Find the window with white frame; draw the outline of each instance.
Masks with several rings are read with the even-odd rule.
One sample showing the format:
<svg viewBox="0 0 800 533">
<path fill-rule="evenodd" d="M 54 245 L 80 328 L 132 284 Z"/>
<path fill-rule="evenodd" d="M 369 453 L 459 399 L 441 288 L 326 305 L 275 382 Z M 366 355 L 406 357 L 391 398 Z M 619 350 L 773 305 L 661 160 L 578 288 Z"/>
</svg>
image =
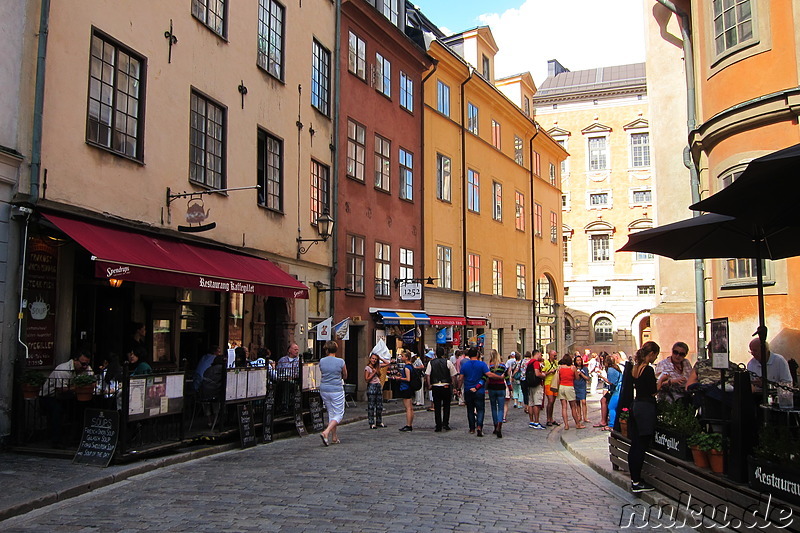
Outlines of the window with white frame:
<svg viewBox="0 0 800 533">
<path fill-rule="evenodd" d="M 349 293 L 364 294 L 365 260 L 365 239 L 363 236 L 347 234 L 347 258 L 346 287 Z"/>
<path fill-rule="evenodd" d="M 259 0 L 258 42 L 257 57 L 257 65 L 276 78 L 283 80 L 283 64 L 284 16 L 285 8 L 274 0 Z"/>
<path fill-rule="evenodd" d="M 437 198 L 442 201 L 451 202 L 451 166 L 452 166 L 450 158 L 441 154 L 437 153 Z"/>
<path fill-rule="evenodd" d="M 399 166 L 400 188 L 400 199 L 413 200 L 413 154 L 401 148 L 399 151 Z"/>
<path fill-rule="evenodd" d="M 715 0 L 711 3 L 713 7 L 715 52 L 719 55 L 736 48 L 754 38 L 753 13 L 754 6 L 751 0 Z"/>
<path fill-rule="evenodd" d="M 752 258 L 732 258 L 723 261 L 723 286 L 757 286 L 757 260 Z M 774 283 L 774 275 L 771 261 L 762 259 L 762 276 L 764 284 L 770 284 Z"/>
<path fill-rule="evenodd" d="M 399 13 L 399 0 L 383 0 L 383 15 L 388 19 L 395 25 L 398 25 Z"/>
<path fill-rule="evenodd" d="M 468 290 L 471 292 L 480 292 L 480 255 L 470 253 L 468 256 Z"/>
<path fill-rule="evenodd" d="M 321 45 L 317 40 L 313 40 L 312 47 L 312 69 L 311 92 L 311 105 L 324 115 L 329 116 L 330 82 L 330 74 L 331 56 L 330 52 Z"/>
<path fill-rule="evenodd" d="M 437 245 L 437 271 L 439 287 L 446 289 L 452 289 L 452 248 L 447 246 Z"/>
<path fill-rule="evenodd" d="M 594 325 L 594 332 L 595 342 L 600 343 L 613 342 L 613 326 L 611 320 L 605 317 L 600 317 L 595 320 Z"/>
<path fill-rule="evenodd" d="M 534 235 L 537 237 L 542 238 L 543 234 L 543 210 L 542 205 L 538 203 L 534 203 Z"/>
<path fill-rule="evenodd" d="M 225 109 L 208 98 L 192 90 L 190 101 L 190 158 L 189 177 L 190 181 L 212 188 L 219 189 L 225 187 L 224 157 L 225 153 Z"/>
<path fill-rule="evenodd" d="M 413 84 L 413 80 L 403 72 L 401 70 L 400 77 L 400 106 L 410 112 L 413 112 L 413 99 L 414 95 Z"/>
<path fill-rule="evenodd" d="M 523 264 L 516 264 L 516 279 L 517 297 L 522 299 L 526 298 L 526 266 Z"/>
<path fill-rule="evenodd" d="M 652 192 L 650 188 L 644 188 L 638 189 L 631 189 L 631 205 L 640 206 L 652 205 Z"/>
<path fill-rule="evenodd" d="M 525 199 L 524 194 L 518 191 L 515 191 L 515 228 L 520 231 L 525 231 Z"/>
<path fill-rule="evenodd" d="M 480 177 L 479 173 L 469 168 L 468 173 L 468 187 L 467 191 L 468 203 L 468 210 L 478 213 L 480 212 Z"/>
<path fill-rule="evenodd" d="M 390 296 L 391 266 L 391 249 L 390 244 L 375 241 L 375 283 L 374 292 L 375 296 L 381 296 L 386 297 Z"/>
<path fill-rule="evenodd" d="M 557 181 L 558 183 L 556 168 L 555 164 L 551 163 L 549 165 L 549 174 L 550 184 L 554 186 L 558 186 Z"/>
<path fill-rule="evenodd" d="M 598 191 L 594 192 L 588 192 L 588 209 L 594 209 L 611 208 L 611 193 L 607 191 Z"/>
<path fill-rule="evenodd" d="M 607 137 L 603 136 L 599 137 L 589 137 L 588 140 L 589 164 L 589 170 L 593 171 L 604 170 L 608 168 L 608 154 Z"/>
<path fill-rule="evenodd" d="M 655 285 L 638 285 L 637 288 L 637 295 L 640 296 L 655 295 L 656 293 Z"/>
<path fill-rule="evenodd" d="M 569 175 L 569 156 L 561 161 L 560 167 L 562 179 Z M 568 145 L 567 147 L 568 142 L 566 138 L 557 139 L 557 143 L 566 150 L 568 150 Z"/>
<path fill-rule="evenodd" d="M 524 165 L 524 148 L 523 141 L 521 137 L 514 135 L 514 156 L 515 162 L 519 165 Z"/>
<path fill-rule="evenodd" d="M 562 255 L 564 264 L 571 262 L 571 240 L 570 236 L 566 234 L 562 234 Z"/>
<path fill-rule="evenodd" d="M 530 116 L 531 114 L 530 98 L 524 95 L 523 100 L 523 110 L 526 116 Z"/>
<path fill-rule="evenodd" d="M 415 278 L 414 271 L 414 250 L 400 247 L 400 262 L 399 279 L 410 280 Z"/>
<path fill-rule="evenodd" d="M 502 184 L 493 181 L 493 219 L 498 221 L 502 221 Z"/>
<path fill-rule="evenodd" d="M 598 296 L 610 296 L 611 294 L 611 287 L 609 286 L 593 286 L 593 296 L 597 297 Z"/>
<path fill-rule="evenodd" d="M 348 118 L 348 134 L 347 157 L 347 176 L 362 182 L 364 181 L 365 161 L 365 140 L 366 130 L 364 126 Z"/>
<path fill-rule="evenodd" d="M 478 107 L 471 103 L 468 103 L 467 126 L 468 131 L 473 134 L 478 135 Z"/>
<path fill-rule="evenodd" d="M 569 211 L 570 209 L 570 195 L 569 193 L 565 193 L 561 195 L 561 203 L 562 211 Z"/>
<path fill-rule="evenodd" d="M 282 212 L 283 208 L 283 141 L 259 129 L 257 137 L 257 183 L 260 187 L 258 191 L 258 204 L 269 209 Z"/>
<path fill-rule="evenodd" d="M 311 162 L 311 185 L 310 183 L 311 201 L 311 224 L 316 226 L 318 218 L 329 208 L 329 167 L 312 159 Z"/>
<path fill-rule="evenodd" d="M 374 184 L 375 188 L 388 192 L 390 185 L 390 160 L 391 142 L 388 140 L 376 134 L 374 151 L 375 155 L 375 180 Z"/>
<path fill-rule="evenodd" d="M 366 80 L 366 42 L 350 30 L 349 38 L 348 70 L 362 80 Z"/>
<path fill-rule="evenodd" d="M 492 143 L 495 148 L 499 150 L 501 149 L 501 128 L 500 123 L 493 119 L 492 119 L 491 123 L 492 131 Z"/>
<path fill-rule="evenodd" d="M 541 175 L 541 158 L 539 153 L 535 151 L 533 153 L 533 174 L 537 177 Z"/>
<path fill-rule="evenodd" d="M 610 247 L 610 235 L 604 234 L 596 234 L 590 236 L 591 254 L 591 261 L 595 263 L 605 262 L 609 262 L 611 258 Z"/>
<path fill-rule="evenodd" d="M 199 20 L 212 31 L 224 38 L 226 34 L 226 16 L 227 4 L 226 0 L 192 0 L 191 11 L 192 15 Z"/>
<path fill-rule="evenodd" d="M 482 55 L 482 74 L 485 79 L 491 81 L 490 63 L 490 59 L 486 55 Z"/>
<path fill-rule="evenodd" d="M 389 60 L 383 57 L 380 53 L 376 53 L 375 87 L 377 91 L 388 97 L 391 97 L 391 64 Z"/>
<path fill-rule="evenodd" d="M 437 110 L 444 115 L 450 117 L 450 87 L 444 83 L 440 80 L 438 80 L 437 85 Z"/>
<path fill-rule="evenodd" d="M 503 260 L 493 259 L 492 264 L 493 294 L 503 296 Z"/>
<path fill-rule="evenodd" d="M 558 217 L 556 212 L 552 211 L 550 213 L 550 237 L 551 243 L 556 244 L 558 239 Z"/>
<path fill-rule="evenodd" d="M 642 262 L 653 261 L 654 257 L 655 256 L 651 253 L 645 252 L 636 252 L 635 257 L 635 261 L 640 262 Z"/>
<path fill-rule="evenodd" d="M 650 154 L 649 133 L 644 132 L 642 133 L 631 133 L 630 139 L 631 166 L 634 168 L 650 167 Z"/>
</svg>

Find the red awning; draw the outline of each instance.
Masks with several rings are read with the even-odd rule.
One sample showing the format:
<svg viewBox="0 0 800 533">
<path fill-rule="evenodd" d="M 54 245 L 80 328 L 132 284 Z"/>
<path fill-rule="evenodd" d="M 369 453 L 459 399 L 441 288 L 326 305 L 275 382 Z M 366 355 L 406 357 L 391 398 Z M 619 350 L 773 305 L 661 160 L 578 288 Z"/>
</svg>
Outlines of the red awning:
<svg viewBox="0 0 800 533">
<path fill-rule="evenodd" d="M 161 285 L 226 292 L 249 293 L 287 298 L 308 298 L 308 288 L 293 277 L 266 259 L 136 232 L 63 217 L 45 213 L 46 218 L 88 251 L 95 256 L 95 275 L 102 278 L 112 278 Z"/>
<path fill-rule="evenodd" d="M 430 325 L 448 326 L 451 325 L 466 325 L 466 318 L 462 316 L 441 316 L 429 315 Z"/>
</svg>

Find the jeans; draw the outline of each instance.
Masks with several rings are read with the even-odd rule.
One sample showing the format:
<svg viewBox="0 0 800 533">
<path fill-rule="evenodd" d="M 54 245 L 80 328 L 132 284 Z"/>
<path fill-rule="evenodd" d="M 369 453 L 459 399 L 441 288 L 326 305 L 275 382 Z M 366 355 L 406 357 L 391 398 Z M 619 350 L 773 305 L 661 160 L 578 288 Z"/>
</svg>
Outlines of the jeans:
<svg viewBox="0 0 800 533">
<path fill-rule="evenodd" d="M 368 414 L 368 421 L 369 425 L 382 424 L 382 418 L 383 403 L 382 396 L 382 388 L 380 383 L 373 384 L 368 384 L 367 392 L 368 408 L 367 406 Z"/>
<path fill-rule="evenodd" d="M 465 388 L 464 393 L 464 398 L 467 409 L 467 416 L 470 431 L 478 427 L 482 428 L 484 420 L 485 410 L 485 396 L 482 390 L 478 392 L 473 392 Z"/>
<path fill-rule="evenodd" d="M 435 422 L 436 429 L 440 429 L 444 426 L 449 426 L 450 406 L 452 396 L 450 387 L 438 386 L 431 387 L 433 398 Z"/>
<path fill-rule="evenodd" d="M 495 426 L 503 421 L 505 394 L 505 388 L 500 390 L 488 390 L 488 394 L 493 422 Z"/>
</svg>

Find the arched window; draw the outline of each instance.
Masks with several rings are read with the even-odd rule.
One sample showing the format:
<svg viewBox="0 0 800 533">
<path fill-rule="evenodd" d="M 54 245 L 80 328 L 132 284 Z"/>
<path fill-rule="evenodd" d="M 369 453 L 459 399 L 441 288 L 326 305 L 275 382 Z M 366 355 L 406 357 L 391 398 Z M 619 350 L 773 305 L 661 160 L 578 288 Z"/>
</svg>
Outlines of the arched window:
<svg viewBox="0 0 800 533">
<path fill-rule="evenodd" d="M 595 342 L 613 342 L 613 336 L 612 323 L 610 319 L 605 317 L 601 317 L 596 320 L 594 324 L 594 332 Z"/>
</svg>

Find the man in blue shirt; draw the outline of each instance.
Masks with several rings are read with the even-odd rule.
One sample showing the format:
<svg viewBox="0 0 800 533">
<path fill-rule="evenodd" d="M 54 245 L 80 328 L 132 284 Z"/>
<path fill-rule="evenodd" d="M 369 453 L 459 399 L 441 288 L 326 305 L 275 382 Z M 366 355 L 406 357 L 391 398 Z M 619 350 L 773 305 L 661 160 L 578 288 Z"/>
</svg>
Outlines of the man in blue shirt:
<svg viewBox="0 0 800 533">
<path fill-rule="evenodd" d="M 469 359 L 462 361 L 460 368 L 460 374 L 464 392 L 464 399 L 467 409 L 467 415 L 470 433 L 477 433 L 477 437 L 483 437 L 482 429 L 485 411 L 485 379 L 489 372 L 489 368 L 485 362 L 478 360 L 479 353 L 477 347 L 473 347 L 468 350 L 467 355 Z"/>
</svg>

